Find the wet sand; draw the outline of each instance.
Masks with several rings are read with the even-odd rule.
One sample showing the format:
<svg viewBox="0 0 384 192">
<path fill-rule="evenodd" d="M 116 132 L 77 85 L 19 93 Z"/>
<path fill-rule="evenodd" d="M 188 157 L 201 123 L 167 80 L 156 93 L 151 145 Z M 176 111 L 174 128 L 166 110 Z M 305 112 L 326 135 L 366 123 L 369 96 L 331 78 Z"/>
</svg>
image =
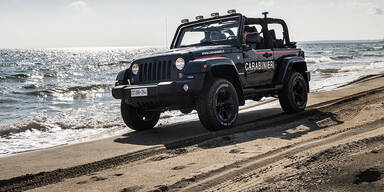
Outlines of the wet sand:
<svg viewBox="0 0 384 192">
<path fill-rule="evenodd" d="M 24 153 L 0 159 L 0 191 L 15 191 L 31 189 L 33 191 L 183 191 L 273 191 L 279 190 L 298 191 L 331 191 L 360 191 L 364 189 L 371 191 L 384 191 L 384 170 L 384 77 L 382 73 L 361 78 L 337 90 L 309 95 L 309 105 L 306 111 L 296 114 L 284 114 L 276 101 L 271 101 L 266 108 L 257 110 L 257 105 L 243 107 L 243 111 L 239 117 L 238 125 L 232 129 L 213 133 L 207 132 L 197 120 L 190 121 L 142 132 L 130 132 L 123 135 L 102 140 Z"/>
</svg>

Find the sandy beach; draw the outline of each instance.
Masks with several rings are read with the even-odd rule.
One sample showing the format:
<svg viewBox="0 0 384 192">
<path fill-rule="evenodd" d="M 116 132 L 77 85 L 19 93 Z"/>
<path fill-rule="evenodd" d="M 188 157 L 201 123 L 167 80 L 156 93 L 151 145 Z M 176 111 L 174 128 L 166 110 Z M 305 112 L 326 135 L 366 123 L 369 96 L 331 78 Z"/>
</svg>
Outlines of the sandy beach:
<svg viewBox="0 0 384 192">
<path fill-rule="evenodd" d="M 28 152 L 6 157 L 0 159 L 0 191 L 19 191 L 23 190 L 40 191 L 195 191 L 358 191 L 366 190 L 373 191 L 383 191 L 384 184 L 384 74 L 376 74 L 363 77 L 336 90 L 309 94 L 309 106 L 306 111 L 296 114 L 284 114 L 275 100 L 263 103 L 266 107 L 257 111 L 260 104 L 243 107 L 239 117 L 238 125 L 233 129 L 216 132 L 207 132 L 197 119 L 144 132 L 129 132 L 122 135 L 101 140 Z"/>
</svg>

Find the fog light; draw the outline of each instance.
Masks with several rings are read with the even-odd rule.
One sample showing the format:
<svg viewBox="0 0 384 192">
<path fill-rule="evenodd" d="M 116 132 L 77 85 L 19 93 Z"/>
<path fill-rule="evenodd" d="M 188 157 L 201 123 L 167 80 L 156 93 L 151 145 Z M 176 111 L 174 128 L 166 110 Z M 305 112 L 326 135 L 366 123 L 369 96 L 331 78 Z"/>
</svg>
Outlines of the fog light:
<svg viewBox="0 0 384 192">
<path fill-rule="evenodd" d="M 183 88 L 186 93 L 189 89 L 189 86 L 186 84 L 185 85 L 184 83 Z"/>
</svg>

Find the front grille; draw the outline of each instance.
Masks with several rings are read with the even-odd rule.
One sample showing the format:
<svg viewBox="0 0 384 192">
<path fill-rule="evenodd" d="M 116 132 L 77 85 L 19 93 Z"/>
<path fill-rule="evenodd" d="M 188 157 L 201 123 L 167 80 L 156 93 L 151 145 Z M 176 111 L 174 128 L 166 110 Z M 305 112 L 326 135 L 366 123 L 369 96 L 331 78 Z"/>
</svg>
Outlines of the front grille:
<svg viewBox="0 0 384 192">
<path fill-rule="evenodd" d="M 169 61 L 158 61 L 146 62 L 139 65 L 139 81 L 142 82 L 159 81 L 166 80 L 170 80 L 171 78 L 171 70 L 172 64 L 171 60 L 167 60 Z"/>
</svg>

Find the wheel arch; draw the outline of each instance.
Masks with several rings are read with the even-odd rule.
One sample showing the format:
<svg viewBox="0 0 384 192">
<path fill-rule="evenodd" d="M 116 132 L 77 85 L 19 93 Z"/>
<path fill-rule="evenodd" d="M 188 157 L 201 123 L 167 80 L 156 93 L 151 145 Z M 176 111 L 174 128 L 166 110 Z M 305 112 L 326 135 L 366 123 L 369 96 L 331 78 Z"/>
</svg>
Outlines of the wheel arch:
<svg viewBox="0 0 384 192">
<path fill-rule="evenodd" d="M 243 93 L 242 84 L 238 75 L 238 71 L 235 65 L 226 64 L 222 64 L 220 65 L 212 65 L 209 69 L 209 73 L 211 78 L 213 77 L 226 79 L 227 80 L 231 82 L 234 86 L 238 95 L 239 105 L 244 105 L 245 103 L 245 101 Z"/>
<path fill-rule="evenodd" d="M 290 56 L 292 57 L 287 57 L 283 58 L 278 61 L 278 75 L 277 73 L 275 82 L 279 84 L 284 84 L 288 82 L 291 75 L 293 71 L 295 71 L 301 74 L 305 79 L 307 83 L 307 87 L 309 91 L 309 80 L 307 74 L 306 76 L 307 68 L 307 64 L 304 58 L 303 57 L 295 56 Z"/>
<path fill-rule="evenodd" d="M 231 82 L 235 87 L 236 91 L 238 95 L 240 105 L 244 105 L 245 103 L 243 92 L 243 85 L 239 77 L 237 68 L 233 61 L 229 58 L 220 56 L 209 56 L 211 57 L 202 58 L 194 60 L 188 63 L 185 70 L 185 74 L 206 73 L 206 75 L 203 83 L 211 81 L 213 77 L 219 78 L 223 78 Z"/>
<path fill-rule="evenodd" d="M 128 82 L 128 71 L 130 70 L 126 69 L 121 71 L 120 71 L 117 76 L 116 79 L 116 85 L 123 84 L 127 84 Z"/>
</svg>

